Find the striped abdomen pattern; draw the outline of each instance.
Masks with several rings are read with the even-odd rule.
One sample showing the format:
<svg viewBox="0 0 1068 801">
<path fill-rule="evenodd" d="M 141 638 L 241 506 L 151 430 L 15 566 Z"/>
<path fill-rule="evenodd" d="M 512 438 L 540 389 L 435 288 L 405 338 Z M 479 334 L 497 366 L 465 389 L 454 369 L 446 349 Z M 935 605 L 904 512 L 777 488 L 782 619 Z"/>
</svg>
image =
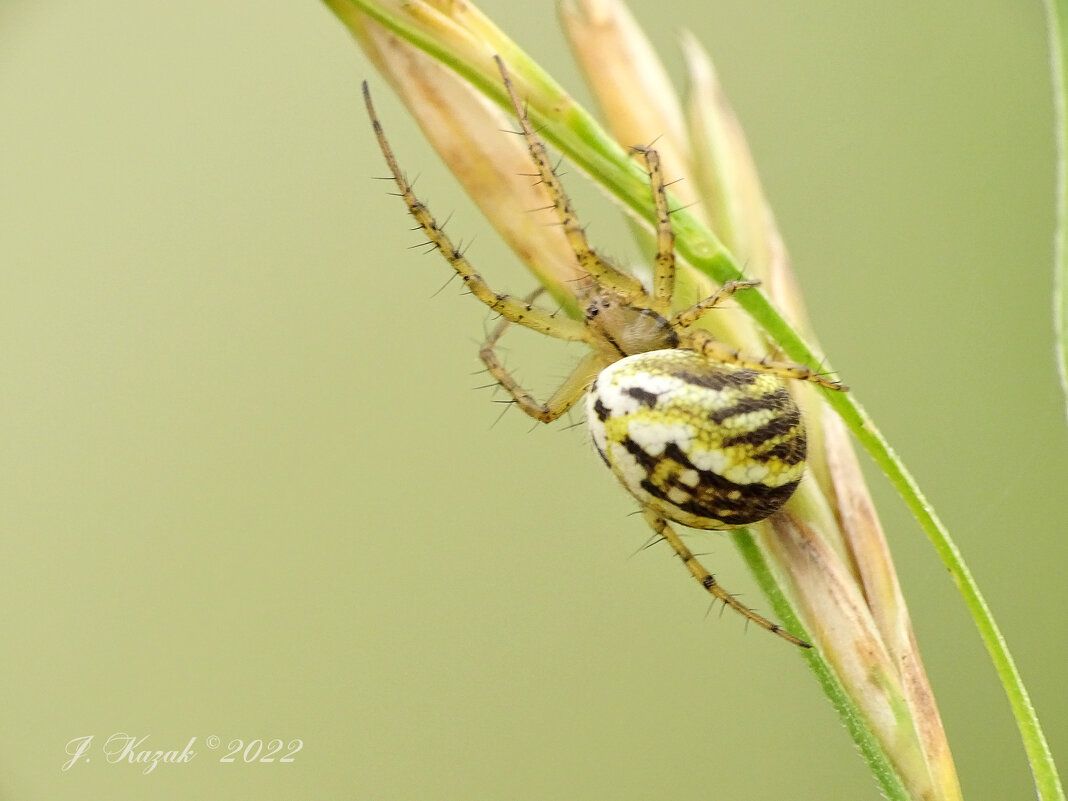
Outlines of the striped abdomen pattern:
<svg viewBox="0 0 1068 801">
<path fill-rule="evenodd" d="M 627 490 L 639 500 L 675 522 L 699 529 L 727 529 L 763 520 L 778 510 L 795 491 L 803 473 L 806 450 L 805 430 L 800 411 L 781 381 L 775 376 L 710 360 L 690 350 L 674 349 L 637 354 L 613 363 L 598 375 L 587 396 L 587 415 L 593 441 L 601 456 Z"/>
</svg>

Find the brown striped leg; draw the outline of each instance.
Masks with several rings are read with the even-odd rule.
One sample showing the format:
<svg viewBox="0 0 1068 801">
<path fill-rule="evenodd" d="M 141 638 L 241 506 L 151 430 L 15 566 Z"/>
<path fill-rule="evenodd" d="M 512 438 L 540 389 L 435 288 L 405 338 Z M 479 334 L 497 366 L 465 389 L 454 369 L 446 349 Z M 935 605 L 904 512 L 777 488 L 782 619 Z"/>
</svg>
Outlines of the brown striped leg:
<svg viewBox="0 0 1068 801">
<path fill-rule="evenodd" d="M 653 278 L 653 310 L 665 317 L 670 315 L 671 305 L 675 284 L 675 271 L 674 235 L 671 225 L 664 180 L 659 155 L 655 150 L 640 146 L 630 148 L 643 157 L 649 176 L 656 217 L 657 254 L 654 261 Z"/>
<path fill-rule="evenodd" d="M 848 387 L 836 380 L 828 378 L 808 367 L 794 362 L 759 359 L 745 356 L 721 341 L 715 339 L 705 331 L 698 329 L 691 329 L 680 334 L 680 346 L 694 350 L 713 360 L 760 372 L 773 374 L 781 377 L 807 381 L 835 391 L 848 391 Z"/>
<path fill-rule="evenodd" d="M 496 353 L 496 345 L 511 321 L 503 318 L 480 348 L 479 355 L 491 375 L 512 397 L 521 410 L 529 416 L 544 423 L 552 422 L 568 411 L 583 396 L 597 374 L 604 366 L 596 352 L 590 352 L 572 371 L 562 384 L 545 403 L 538 402 L 531 393 L 522 387 L 506 369 Z M 538 290 L 526 298 L 525 302 L 529 305 L 542 290 Z"/>
<path fill-rule="evenodd" d="M 794 644 L 804 648 L 812 648 L 810 644 L 786 631 L 780 626 L 763 617 L 742 604 L 721 586 L 715 579 L 698 561 L 694 555 L 664 518 L 650 508 L 646 508 L 642 511 L 647 521 L 656 533 L 669 543 L 694 578 L 715 598 L 763 628 Z"/>
<path fill-rule="evenodd" d="M 737 292 L 742 290 L 759 286 L 760 280 L 743 280 L 741 281 L 729 281 L 724 284 L 710 296 L 691 307 L 680 312 L 672 317 L 669 322 L 673 328 L 685 327 L 694 324 L 707 312 L 714 308 Z"/>
<path fill-rule="evenodd" d="M 410 212 L 432 244 L 436 247 L 460 276 L 471 293 L 486 305 L 509 321 L 556 338 L 573 341 L 586 341 L 588 337 L 582 322 L 556 316 L 514 296 L 496 292 L 490 288 L 480 274 L 476 272 L 438 224 L 427 208 L 416 196 L 398 164 L 373 107 L 368 86 L 365 81 L 363 88 L 366 105 L 378 142 L 397 187 Z"/>
<path fill-rule="evenodd" d="M 568 197 L 554 171 L 544 145 L 534 132 L 503 61 L 499 56 L 495 56 L 508 95 L 542 183 L 552 199 L 553 207 L 563 227 L 568 241 L 581 267 L 600 284 L 610 287 L 624 294 L 637 294 L 642 292 L 641 284 L 636 278 L 619 270 L 596 254 L 589 245 L 582 227 Z"/>
</svg>

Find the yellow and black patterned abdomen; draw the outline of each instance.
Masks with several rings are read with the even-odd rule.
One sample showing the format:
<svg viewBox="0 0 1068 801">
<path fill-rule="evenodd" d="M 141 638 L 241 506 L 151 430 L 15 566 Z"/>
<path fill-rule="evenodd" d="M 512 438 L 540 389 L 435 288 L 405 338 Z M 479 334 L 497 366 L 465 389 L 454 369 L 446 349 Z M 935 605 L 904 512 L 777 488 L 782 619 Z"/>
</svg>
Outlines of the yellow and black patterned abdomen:
<svg viewBox="0 0 1068 801">
<path fill-rule="evenodd" d="M 588 422 L 596 448 L 623 485 L 641 502 L 677 523 L 700 529 L 727 529 L 763 520 L 776 512 L 795 491 L 805 468 L 806 438 L 801 412 L 780 380 L 772 375 L 709 360 L 691 350 L 675 349 L 636 354 L 614 363 L 599 373 L 587 396 Z"/>
</svg>

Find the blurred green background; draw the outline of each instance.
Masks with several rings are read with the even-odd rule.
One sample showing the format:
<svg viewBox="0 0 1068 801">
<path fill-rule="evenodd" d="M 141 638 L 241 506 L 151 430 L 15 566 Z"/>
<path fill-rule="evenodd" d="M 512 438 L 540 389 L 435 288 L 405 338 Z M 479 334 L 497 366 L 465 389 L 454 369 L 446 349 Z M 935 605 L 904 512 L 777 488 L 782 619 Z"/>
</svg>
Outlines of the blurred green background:
<svg viewBox="0 0 1068 801">
<path fill-rule="evenodd" d="M 403 208 L 374 177 L 384 174 L 359 98 L 359 81 L 370 79 L 388 132 L 419 189 L 496 285 L 523 291 L 533 285 L 452 182 L 341 26 L 321 4 L 220 0 L 165 3 L 2 0 L 0 17 L 0 523 L 5 542 L 0 579 L 0 799 L 439 799 L 878 798 L 874 783 L 797 653 L 732 616 L 706 615 L 707 601 L 663 548 L 636 553 L 649 533 L 575 427 L 540 428 L 490 402 L 474 351 L 490 316 L 454 284 L 437 256 L 420 256 Z M 1063 768 L 1068 758 L 1065 495 L 1068 442 L 1054 368 L 1050 315 L 1053 144 L 1042 9 L 1037 2 L 718 2 L 697 13 L 691 0 L 663 0 L 634 9 L 678 80 L 677 30 L 687 26 L 709 47 L 745 126 L 827 353 L 901 453 L 957 538 L 1005 631 Z M 877 476 L 873 481 L 968 799 L 1031 798 L 1030 775 L 1002 692 L 952 584 L 915 524 Z M 482 6 L 582 99 L 586 98 L 549 5 L 486 1 Z M 144 748 L 180 748 L 197 736 L 198 758 L 142 776 L 137 767 L 93 761 L 61 772 L 69 739 L 148 734 Z M 304 740 L 293 764 L 220 764 L 205 737 Z M 594 242 L 624 259 L 634 252 L 614 211 L 573 172 L 569 179 Z M 729 587 L 765 609 L 728 541 L 716 534 L 694 544 Z M 516 338 L 509 360 L 550 376 L 564 373 L 578 354 Z"/>
</svg>

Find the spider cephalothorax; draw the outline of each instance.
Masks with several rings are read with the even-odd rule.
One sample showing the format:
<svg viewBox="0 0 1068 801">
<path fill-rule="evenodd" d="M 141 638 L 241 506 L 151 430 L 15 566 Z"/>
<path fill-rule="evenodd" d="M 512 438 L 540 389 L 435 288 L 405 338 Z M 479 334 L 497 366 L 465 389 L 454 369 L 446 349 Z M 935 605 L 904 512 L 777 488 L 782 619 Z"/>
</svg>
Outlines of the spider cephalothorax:
<svg viewBox="0 0 1068 801">
<path fill-rule="evenodd" d="M 542 422 L 553 422 L 585 396 L 588 424 L 597 452 L 639 504 L 648 523 L 674 550 L 709 593 L 761 626 L 798 645 L 809 645 L 740 603 L 717 583 L 670 526 L 668 520 L 701 529 L 728 529 L 763 520 L 778 511 L 794 491 L 804 471 L 806 440 L 802 414 L 780 379 L 793 378 L 840 390 L 845 387 L 800 364 L 745 357 L 694 324 L 706 313 L 738 291 L 754 287 L 758 281 L 729 281 L 711 296 L 686 309 L 672 313 L 675 273 L 674 239 L 658 155 L 652 148 L 633 148 L 647 166 L 656 214 L 657 251 L 650 288 L 595 253 L 590 246 L 541 142 L 532 129 L 502 61 L 496 60 L 532 158 L 584 278 L 576 292 L 583 320 L 561 317 L 533 304 L 538 292 L 524 299 L 491 290 L 416 197 L 400 169 L 375 114 L 366 83 L 363 91 L 376 136 L 400 193 L 422 230 L 458 273 L 470 292 L 503 317 L 481 348 L 480 356 L 492 376 L 526 414 Z M 585 342 L 591 350 L 547 401 L 541 403 L 520 386 L 499 360 L 495 347 L 509 324 L 517 324 L 559 339 Z"/>
<path fill-rule="evenodd" d="M 677 348 L 680 341 L 669 321 L 651 309 L 618 302 L 599 294 L 587 306 L 585 318 L 587 326 L 596 340 L 595 345 L 609 362 L 630 355 L 657 350 Z"/>
</svg>

